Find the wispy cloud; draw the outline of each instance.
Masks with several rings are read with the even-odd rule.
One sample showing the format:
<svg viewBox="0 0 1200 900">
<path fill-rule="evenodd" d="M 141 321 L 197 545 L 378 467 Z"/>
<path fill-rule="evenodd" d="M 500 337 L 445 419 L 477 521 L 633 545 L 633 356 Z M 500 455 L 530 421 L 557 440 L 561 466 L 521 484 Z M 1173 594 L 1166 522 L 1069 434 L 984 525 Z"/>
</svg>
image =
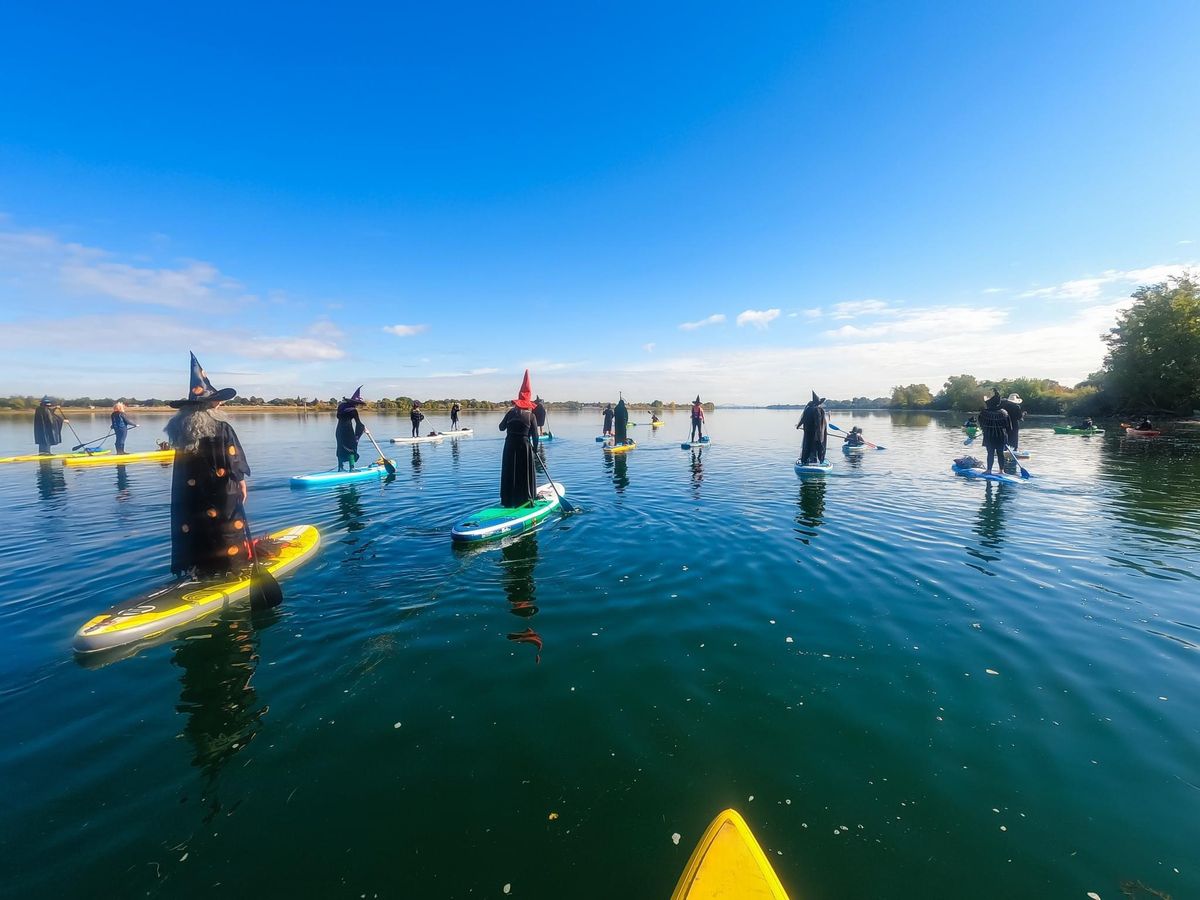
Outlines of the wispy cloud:
<svg viewBox="0 0 1200 900">
<path fill-rule="evenodd" d="M 1070 280 L 1053 286 L 1031 290 L 1022 294 L 1022 298 L 1041 298 L 1060 301 L 1082 303 L 1092 303 L 1104 298 L 1128 293 L 1137 286 L 1161 282 L 1171 277 L 1177 277 L 1198 267 L 1192 262 L 1181 264 L 1161 264 L 1127 270 L 1106 270 L 1098 276 Z"/>
<path fill-rule="evenodd" d="M 653 342 L 649 342 L 642 345 L 642 349 L 647 353 L 651 353 L 655 350 L 656 344 Z"/>
<path fill-rule="evenodd" d="M 981 290 L 981 293 L 987 295 L 1001 293 L 1005 292 L 1003 288 L 992 287 Z"/>
<path fill-rule="evenodd" d="M 429 326 L 426 324 L 416 324 L 412 325 L 404 324 L 395 324 L 397 325 L 384 326 L 383 330 L 398 337 L 408 337 L 420 334 L 428 330 Z"/>
<path fill-rule="evenodd" d="M 430 374 L 427 378 L 450 378 L 473 377 L 483 376 L 495 374 L 501 371 L 497 368 L 477 368 L 472 370 L 457 372 L 443 372 Z"/>
<path fill-rule="evenodd" d="M 714 314 L 704 319 L 694 322 L 688 322 L 682 323 L 678 326 L 680 330 L 691 331 L 711 325 L 724 323 L 727 317 L 723 314 Z"/>
<path fill-rule="evenodd" d="M 826 337 L 845 340 L 875 340 L 883 337 L 920 335 L 934 337 L 949 334 L 981 333 L 1006 322 L 1008 315 L 1006 311 L 994 308 L 948 307 L 933 307 L 896 311 L 884 321 L 864 326 L 847 325 L 823 332 Z"/>
<path fill-rule="evenodd" d="M 760 330 L 765 330 L 771 322 L 780 316 L 781 310 L 776 308 L 765 310 L 757 310 L 747 309 L 737 316 L 736 322 L 739 327 L 750 325 Z"/>
<path fill-rule="evenodd" d="M 803 317 L 810 319 L 820 318 L 823 314 L 823 310 L 820 308 L 811 308 L 803 310 Z"/>
<path fill-rule="evenodd" d="M 865 300 L 840 302 L 832 306 L 832 317 L 836 319 L 850 319 L 865 315 L 877 315 L 891 310 L 890 304 L 885 301 L 877 299 L 863 299 Z"/>
</svg>

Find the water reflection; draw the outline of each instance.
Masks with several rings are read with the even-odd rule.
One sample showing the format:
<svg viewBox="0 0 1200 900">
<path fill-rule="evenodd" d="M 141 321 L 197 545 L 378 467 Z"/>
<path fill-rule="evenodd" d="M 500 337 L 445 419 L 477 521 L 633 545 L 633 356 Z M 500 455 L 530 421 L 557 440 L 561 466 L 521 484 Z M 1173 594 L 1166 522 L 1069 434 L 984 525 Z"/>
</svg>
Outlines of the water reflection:
<svg viewBox="0 0 1200 900">
<path fill-rule="evenodd" d="M 802 480 L 798 499 L 799 511 L 796 519 L 798 540 L 806 544 L 816 537 L 817 531 L 824 521 L 825 508 L 826 478 Z"/>
<path fill-rule="evenodd" d="M 216 789 L 221 768 L 256 736 L 268 708 L 260 699 L 251 682 L 259 661 L 257 628 L 270 623 L 270 619 L 243 614 L 222 619 L 206 630 L 176 643 L 172 662 L 181 669 L 179 701 L 175 710 L 186 717 L 182 734 L 192 747 L 192 763 L 206 778 L 203 802 L 206 808 L 204 821 L 208 822 L 222 810 Z"/>
<path fill-rule="evenodd" d="M 538 558 L 538 547 L 536 534 L 530 534 L 501 548 L 502 565 L 501 584 L 508 600 L 510 614 L 527 621 L 537 614 L 539 610 L 536 604 L 534 573 Z M 528 625 L 523 631 L 507 633 L 507 639 L 514 642 L 532 644 L 536 650 L 535 662 L 539 662 L 543 644 L 541 636 Z"/>
<path fill-rule="evenodd" d="M 116 501 L 123 502 L 130 499 L 130 491 L 129 493 L 130 482 L 126 465 L 116 465 Z"/>
<path fill-rule="evenodd" d="M 998 562 L 1001 558 L 1000 553 L 1003 543 L 1006 512 L 1005 505 L 1011 499 L 1011 495 L 1004 485 L 986 480 L 984 484 L 984 496 L 973 530 L 979 537 L 979 547 L 968 547 L 966 552 L 984 565 L 967 564 L 984 574 L 994 576 L 998 574 L 987 567 L 987 564 Z"/>
<path fill-rule="evenodd" d="M 904 427 L 925 428 L 934 422 L 934 417 L 928 413 L 905 411 L 896 411 L 891 414 L 891 424 L 895 427 Z M 943 418 L 941 424 L 951 427 L 957 427 L 951 418 Z"/>
<path fill-rule="evenodd" d="M 614 456 L 613 461 L 613 483 L 618 493 L 622 493 L 629 485 L 630 481 L 628 475 L 627 463 L 628 463 L 626 454 L 619 454 Z"/>
<path fill-rule="evenodd" d="M 700 495 L 700 490 L 703 479 L 703 449 L 694 447 L 691 451 L 691 459 L 690 463 L 691 471 L 691 480 L 693 499 L 699 499 Z"/>
<path fill-rule="evenodd" d="M 421 453 L 420 446 L 415 443 L 412 447 L 412 454 L 411 463 L 414 475 L 419 475 L 422 467 Z"/>
<path fill-rule="evenodd" d="M 62 466 L 51 461 L 40 461 L 38 465 L 38 469 L 36 477 L 39 496 L 42 501 L 51 501 L 59 494 L 65 492 L 66 488 L 65 475 Z"/>
<path fill-rule="evenodd" d="M 351 533 L 363 530 L 366 526 L 364 512 L 360 495 L 356 485 L 339 485 L 336 490 L 339 517 L 346 530 Z"/>
</svg>

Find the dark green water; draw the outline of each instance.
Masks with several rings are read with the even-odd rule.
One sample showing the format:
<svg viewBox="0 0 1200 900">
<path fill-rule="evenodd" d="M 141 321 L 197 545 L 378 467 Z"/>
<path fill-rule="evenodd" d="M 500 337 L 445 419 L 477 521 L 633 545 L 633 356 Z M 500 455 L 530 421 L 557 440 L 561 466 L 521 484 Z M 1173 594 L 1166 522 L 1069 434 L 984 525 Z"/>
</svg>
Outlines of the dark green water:
<svg viewBox="0 0 1200 900">
<path fill-rule="evenodd" d="M 1033 480 L 1013 487 L 954 478 L 946 467 L 964 437 L 948 418 L 835 415 L 890 449 L 849 461 L 836 452 L 830 476 L 802 483 L 794 474 L 796 412 L 728 411 L 711 416 L 714 445 L 697 454 L 678 449 L 687 423 L 675 417 L 625 459 L 607 460 L 594 442 L 599 417 L 554 416 L 548 467 L 584 510 L 501 548 L 462 554 L 449 546 L 452 521 L 495 497 L 501 444 L 493 415 L 467 421 L 481 432 L 471 440 L 390 451 L 401 471 L 393 484 L 292 492 L 286 477 L 331 464 L 332 418 L 283 415 L 234 418 L 255 472 L 249 510 L 257 530 L 312 521 L 325 536 L 321 556 L 285 581 L 286 605 L 269 621 L 238 614 L 98 670 L 78 666 L 69 650 L 73 631 L 98 610 L 166 579 L 169 471 L 156 466 L 64 470 L 61 464 L 1 466 L 0 743 L 0 883 L 11 896 L 488 897 L 665 898 L 709 818 L 726 805 L 743 811 L 795 898 L 1118 897 L 1127 880 L 1182 898 L 1200 896 L 1200 681 L 1200 430 L 1180 429 L 1158 441 L 1024 433 Z M 29 452 L 28 422 L 2 419 L 0 451 Z M 161 422 L 147 417 L 129 449 L 145 449 Z M 376 434 L 407 433 L 407 422 L 376 420 Z M 510 638 L 529 628 L 542 637 L 542 650 Z M 77 420 L 84 437 L 105 430 Z"/>
</svg>

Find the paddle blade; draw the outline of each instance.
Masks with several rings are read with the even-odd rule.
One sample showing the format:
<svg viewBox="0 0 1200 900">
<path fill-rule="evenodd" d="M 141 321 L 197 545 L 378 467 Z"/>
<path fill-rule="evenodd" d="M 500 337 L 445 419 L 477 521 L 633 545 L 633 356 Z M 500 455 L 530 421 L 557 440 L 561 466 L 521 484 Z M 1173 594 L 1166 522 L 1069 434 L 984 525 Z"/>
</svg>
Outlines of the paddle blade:
<svg viewBox="0 0 1200 900">
<path fill-rule="evenodd" d="M 386 471 L 389 476 L 396 476 L 396 468 L 394 462 L 389 459 L 383 458 L 381 461 Z"/>
<path fill-rule="evenodd" d="M 255 566 L 251 573 L 249 596 L 252 610 L 258 611 L 272 609 L 282 604 L 283 596 L 281 588 L 271 572 Z"/>
</svg>

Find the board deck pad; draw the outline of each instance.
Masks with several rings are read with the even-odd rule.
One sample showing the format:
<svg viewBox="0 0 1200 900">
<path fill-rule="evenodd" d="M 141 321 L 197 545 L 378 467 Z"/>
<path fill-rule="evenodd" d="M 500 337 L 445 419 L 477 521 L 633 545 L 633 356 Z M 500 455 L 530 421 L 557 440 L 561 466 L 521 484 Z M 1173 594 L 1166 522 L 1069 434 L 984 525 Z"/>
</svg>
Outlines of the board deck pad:
<svg viewBox="0 0 1200 900">
<path fill-rule="evenodd" d="M 365 468 L 348 471 L 329 470 L 324 472 L 298 476 L 293 476 L 290 480 L 291 487 L 314 487 L 360 481 L 371 480 L 386 476 L 386 468 L 379 464 L 373 464 Z"/>
</svg>

